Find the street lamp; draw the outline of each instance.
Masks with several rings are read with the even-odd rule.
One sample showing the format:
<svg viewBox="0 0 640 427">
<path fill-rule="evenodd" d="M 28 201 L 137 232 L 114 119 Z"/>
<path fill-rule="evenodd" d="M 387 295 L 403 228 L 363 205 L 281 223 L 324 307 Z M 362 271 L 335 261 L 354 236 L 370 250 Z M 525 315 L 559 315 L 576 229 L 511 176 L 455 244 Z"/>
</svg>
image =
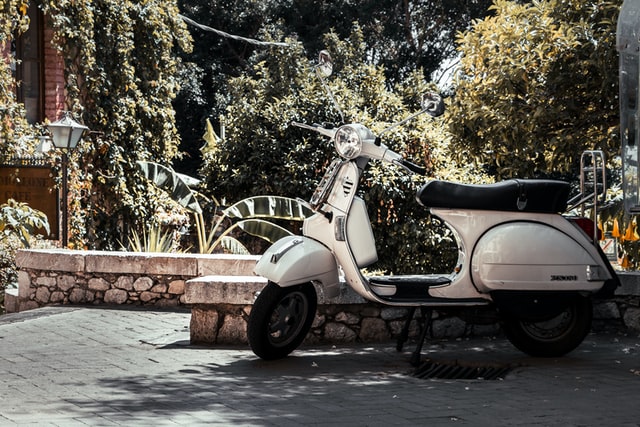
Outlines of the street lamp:
<svg viewBox="0 0 640 427">
<path fill-rule="evenodd" d="M 51 133 L 54 146 L 62 150 L 62 202 L 63 206 L 62 211 L 62 247 L 67 247 L 68 243 L 68 221 L 67 178 L 68 154 L 69 150 L 75 149 L 84 132 L 89 128 L 75 121 L 71 116 L 70 112 L 64 112 L 61 119 L 46 126 Z"/>
</svg>

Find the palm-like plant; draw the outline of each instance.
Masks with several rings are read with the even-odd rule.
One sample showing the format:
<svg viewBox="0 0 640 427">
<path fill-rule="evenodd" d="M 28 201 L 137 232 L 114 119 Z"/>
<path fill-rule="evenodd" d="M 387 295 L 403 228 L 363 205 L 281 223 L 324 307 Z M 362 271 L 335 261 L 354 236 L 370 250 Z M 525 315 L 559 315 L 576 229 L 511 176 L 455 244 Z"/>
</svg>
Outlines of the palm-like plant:
<svg viewBox="0 0 640 427">
<path fill-rule="evenodd" d="M 276 220 L 299 221 L 310 215 L 312 211 L 303 203 L 293 199 L 279 196 L 255 196 L 244 199 L 223 210 L 209 230 L 207 230 L 204 215 L 198 199 L 203 196 L 191 188 L 200 182 L 196 179 L 176 172 L 169 167 L 152 162 L 140 161 L 138 165 L 145 177 L 153 182 L 159 187 L 170 193 L 172 199 L 188 210 L 194 215 L 198 240 L 198 249 L 200 253 L 212 253 L 216 248 L 220 247 L 229 252 L 236 253 L 249 253 L 245 246 L 237 239 L 231 236 L 231 232 L 239 230 L 268 241 L 273 242 L 292 233 L 271 221 Z M 231 225 L 225 227 L 226 221 L 231 221 Z"/>
</svg>

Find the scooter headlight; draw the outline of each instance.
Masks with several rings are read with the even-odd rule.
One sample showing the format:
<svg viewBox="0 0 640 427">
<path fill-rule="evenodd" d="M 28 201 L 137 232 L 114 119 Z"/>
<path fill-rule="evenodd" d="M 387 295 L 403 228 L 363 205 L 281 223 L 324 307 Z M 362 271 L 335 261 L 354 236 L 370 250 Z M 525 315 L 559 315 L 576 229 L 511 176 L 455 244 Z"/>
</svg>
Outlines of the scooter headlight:
<svg viewBox="0 0 640 427">
<path fill-rule="evenodd" d="M 339 155 L 347 159 L 352 159 L 360 155 L 363 145 L 361 135 L 357 128 L 351 125 L 346 125 L 339 128 L 336 133 L 334 139 L 336 149 Z"/>
</svg>

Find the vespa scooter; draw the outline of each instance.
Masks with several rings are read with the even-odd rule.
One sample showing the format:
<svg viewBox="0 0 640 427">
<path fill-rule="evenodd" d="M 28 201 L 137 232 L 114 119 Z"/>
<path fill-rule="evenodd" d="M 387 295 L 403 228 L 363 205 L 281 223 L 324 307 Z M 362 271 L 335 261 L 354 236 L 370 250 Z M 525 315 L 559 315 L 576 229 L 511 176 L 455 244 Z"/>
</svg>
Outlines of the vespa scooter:
<svg viewBox="0 0 640 427">
<path fill-rule="evenodd" d="M 301 344 L 311 327 L 317 306 L 317 296 L 314 284 L 321 287 L 326 297 L 336 295 L 345 283 L 366 300 L 386 305 L 428 309 L 487 307 L 494 309 L 502 322 L 505 335 L 515 347 L 532 356 L 549 357 L 561 356 L 575 349 L 590 331 L 592 319 L 592 295 L 610 291 L 619 285 L 618 279 L 595 239 L 593 220 L 562 215 L 567 207 L 570 185 L 564 181 L 533 179 L 513 179 L 493 184 L 471 185 L 435 180 L 428 181 L 417 191 L 417 201 L 451 228 L 458 245 L 458 258 L 453 271 L 441 274 L 415 275 L 364 276 L 361 270 L 377 260 L 376 245 L 364 200 L 356 194 L 361 175 L 370 160 L 381 161 L 412 173 L 425 175 L 425 169 L 405 159 L 388 147 L 365 126 L 357 123 L 347 124 L 335 128 L 293 123 L 297 126 L 317 132 L 332 141 L 339 156 L 329 165 L 308 204 L 315 214 L 304 220 L 302 235 L 285 237 L 272 245 L 258 261 L 254 273 L 269 280 L 256 299 L 248 320 L 247 333 L 250 346 L 256 355 L 265 360 L 284 358 Z M 444 101 L 436 94 L 429 94 L 422 111 L 436 117 L 444 111 Z M 426 327 L 413 357 L 419 357 Z"/>
</svg>

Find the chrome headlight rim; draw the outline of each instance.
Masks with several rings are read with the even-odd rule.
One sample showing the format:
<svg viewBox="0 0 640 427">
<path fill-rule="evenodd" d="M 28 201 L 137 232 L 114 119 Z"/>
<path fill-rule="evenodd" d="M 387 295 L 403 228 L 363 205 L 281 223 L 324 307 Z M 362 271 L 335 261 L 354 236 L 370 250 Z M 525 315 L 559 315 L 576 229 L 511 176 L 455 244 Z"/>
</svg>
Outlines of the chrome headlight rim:
<svg viewBox="0 0 640 427">
<path fill-rule="evenodd" d="M 361 155 L 363 144 L 362 137 L 358 128 L 352 125 L 342 125 L 336 132 L 334 138 L 334 142 L 336 150 L 341 157 L 349 160 L 357 157 Z"/>
</svg>

